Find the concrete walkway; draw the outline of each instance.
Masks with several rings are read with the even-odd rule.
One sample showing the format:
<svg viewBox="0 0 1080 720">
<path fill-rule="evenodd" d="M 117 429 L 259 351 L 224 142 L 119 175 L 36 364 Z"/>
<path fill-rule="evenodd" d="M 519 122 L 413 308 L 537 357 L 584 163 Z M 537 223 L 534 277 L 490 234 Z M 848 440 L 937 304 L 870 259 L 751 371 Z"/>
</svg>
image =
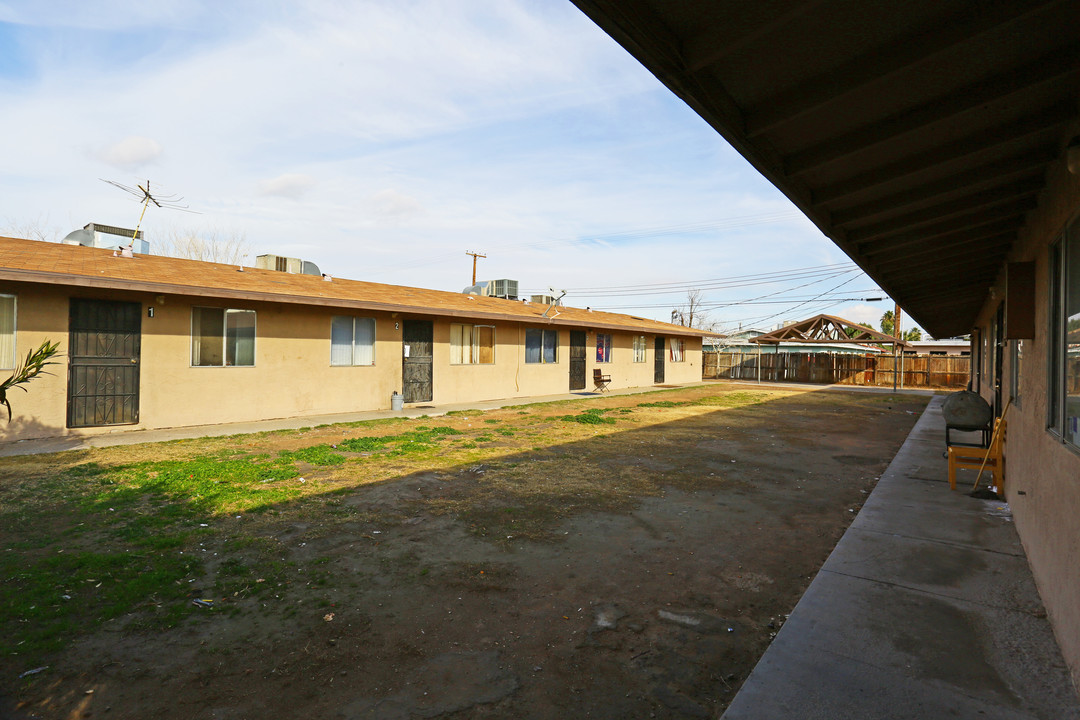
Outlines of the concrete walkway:
<svg viewBox="0 0 1080 720">
<path fill-rule="evenodd" d="M 1006 503 L 973 499 L 967 495 L 975 473 L 961 472 L 956 492 L 949 491 L 943 450 L 944 428 L 940 397 L 934 398 L 860 512 L 726 712 L 722 720 L 846 720 L 960 718 L 991 720 L 1080 720 L 1080 703 L 1051 632 Z"/>
</svg>

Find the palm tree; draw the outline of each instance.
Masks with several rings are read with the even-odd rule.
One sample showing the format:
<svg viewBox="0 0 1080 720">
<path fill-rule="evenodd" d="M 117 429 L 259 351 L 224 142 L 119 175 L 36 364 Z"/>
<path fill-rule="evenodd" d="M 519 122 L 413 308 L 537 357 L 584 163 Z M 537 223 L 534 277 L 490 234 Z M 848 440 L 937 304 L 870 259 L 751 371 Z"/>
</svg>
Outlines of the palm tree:
<svg viewBox="0 0 1080 720">
<path fill-rule="evenodd" d="M 59 345 L 46 339 L 37 349 L 29 352 L 26 357 L 15 369 L 11 376 L 0 384 L 0 403 L 8 408 L 8 421 L 10 422 L 12 415 L 11 407 L 7 397 L 7 391 L 16 387 L 26 392 L 24 385 L 42 373 L 51 374 L 43 369 L 48 365 L 57 364 L 52 358 L 58 353 Z"/>
</svg>

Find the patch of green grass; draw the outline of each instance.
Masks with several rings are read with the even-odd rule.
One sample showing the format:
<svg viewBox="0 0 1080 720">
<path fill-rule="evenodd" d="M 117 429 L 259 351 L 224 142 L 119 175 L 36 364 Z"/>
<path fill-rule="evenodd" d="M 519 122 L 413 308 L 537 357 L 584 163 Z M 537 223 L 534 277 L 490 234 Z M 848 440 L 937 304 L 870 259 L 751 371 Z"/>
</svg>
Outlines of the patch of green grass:
<svg viewBox="0 0 1080 720">
<path fill-rule="evenodd" d="M 765 393 L 755 392 L 740 392 L 731 392 L 715 396 L 707 396 L 694 401 L 692 404 L 696 405 L 730 407 L 736 407 L 757 404 L 769 400 L 769 395 Z"/>
<path fill-rule="evenodd" d="M 338 443 L 338 449 L 353 452 L 369 452 L 385 448 L 390 442 L 389 438 L 382 437 L 376 437 L 364 436 L 366 437 L 351 438 Z"/>
<path fill-rule="evenodd" d="M 494 440 L 494 436 L 487 434 L 482 434 L 475 437 L 475 441 L 479 443 L 482 442 L 490 442 Z"/>
<path fill-rule="evenodd" d="M 497 424 L 503 422 L 499 419 L 489 418 L 484 420 L 485 423 L 492 424 Z"/>
<path fill-rule="evenodd" d="M 576 415 L 569 415 L 559 416 L 559 419 L 568 422 L 593 425 L 606 424 L 615 424 L 616 421 L 612 418 L 607 418 L 602 415 L 610 410 L 604 408 L 590 408 Z"/>
<path fill-rule="evenodd" d="M 507 437 L 511 437 L 515 435 L 515 430 L 508 428 L 500 428 L 495 431 L 500 435 Z"/>
<path fill-rule="evenodd" d="M 691 404 L 687 401 L 683 402 L 669 401 L 656 401 L 654 402 L 639 403 L 636 407 L 643 408 L 671 408 Z"/>
<path fill-rule="evenodd" d="M 139 605 L 148 608 L 165 627 L 173 624 L 183 615 L 168 606 L 180 607 L 188 590 L 184 578 L 200 572 L 201 566 L 197 558 L 173 552 L 126 553 L 118 549 L 62 553 L 56 550 L 30 557 L 7 552 L 0 556 L 0 570 L 5 580 L 0 586 L 0 618 L 4 618 L 5 631 L 0 634 L 0 656 L 24 656 L 35 660 L 45 653 L 60 649 L 74 638 L 106 621 L 126 614 Z"/>
<path fill-rule="evenodd" d="M 321 444 L 296 450 L 279 452 L 279 457 L 286 460 L 297 461 L 319 466 L 344 464 L 346 457 L 338 453 L 328 444 Z"/>
</svg>

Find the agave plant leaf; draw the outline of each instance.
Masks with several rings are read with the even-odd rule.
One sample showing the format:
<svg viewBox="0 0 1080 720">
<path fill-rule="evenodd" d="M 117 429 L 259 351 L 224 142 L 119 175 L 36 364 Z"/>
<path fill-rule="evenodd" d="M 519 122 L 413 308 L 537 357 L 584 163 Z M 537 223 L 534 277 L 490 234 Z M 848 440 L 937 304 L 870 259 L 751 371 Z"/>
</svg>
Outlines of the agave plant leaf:
<svg viewBox="0 0 1080 720">
<path fill-rule="evenodd" d="M 46 338 L 39 347 L 28 352 L 26 358 L 18 364 L 11 375 L 7 379 L 0 383 L 0 404 L 6 406 L 8 411 L 8 422 L 12 417 L 12 410 L 7 397 L 8 390 L 16 388 L 26 391 L 25 384 L 41 374 L 53 374 L 44 369 L 48 365 L 57 364 L 53 358 L 59 353 L 59 342 L 52 342 Z"/>
</svg>

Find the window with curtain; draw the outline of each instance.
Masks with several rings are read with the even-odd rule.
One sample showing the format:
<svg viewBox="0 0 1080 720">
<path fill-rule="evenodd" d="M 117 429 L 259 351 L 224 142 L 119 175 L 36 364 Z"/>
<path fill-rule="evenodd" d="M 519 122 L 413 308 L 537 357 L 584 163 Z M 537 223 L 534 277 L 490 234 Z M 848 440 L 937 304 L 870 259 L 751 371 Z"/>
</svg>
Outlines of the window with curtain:
<svg viewBox="0 0 1080 720">
<path fill-rule="evenodd" d="M 526 363 L 540 363 L 544 364 L 557 363 L 558 331 L 551 329 L 527 329 L 525 336 L 526 353 L 525 358 Z"/>
<path fill-rule="evenodd" d="M 14 295 L 0 295 L 0 369 L 13 369 L 16 364 L 16 339 L 15 332 L 16 304 Z"/>
<path fill-rule="evenodd" d="M 674 338 L 671 339 L 669 344 L 670 350 L 670 358 L 671 362 L 684 362 L 684 357 L 685 341 L 682 339 Z"/>
<path fill-rule="evenodd" d="M 256 317 L 255 311 L 251 310 L 195 307 L 192 311 L 192 350 L 191 365 L 200 367 L 245 366 L 254 366 Z"/>
<path fill-rule="evenodd" d="M 601 363 L 606 363 L 611 362 L 612 342 L 612 335 L 608 334 L 598 333 L 596 345 L 596 362 Z"/>
<path fill-rule="evenodd" d="M 646 362 L 646 336 L 635 336 L 633 342 L 633 362 L 638 363 L 642 363 Z"/>
<path fill-rule="evenodd" d="M 494 364 L 495 332 L 495 326 L 458 324 L 451 324 L 450 343 L 450 364 Z"/>
<path fill-rule="evenodd" d="M 364 318 L 345 316 L 333 316 L 331 324 L 331 366 L 369 366 L 375 364 L 375 320 L 371 318 Z"/>
</svg>

